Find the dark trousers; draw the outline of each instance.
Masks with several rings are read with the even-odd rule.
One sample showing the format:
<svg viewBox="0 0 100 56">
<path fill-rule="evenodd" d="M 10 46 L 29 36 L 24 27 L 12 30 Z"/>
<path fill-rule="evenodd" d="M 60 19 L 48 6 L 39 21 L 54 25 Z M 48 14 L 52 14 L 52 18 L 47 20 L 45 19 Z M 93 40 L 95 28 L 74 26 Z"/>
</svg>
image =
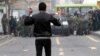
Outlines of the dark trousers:
<svg viewBox="0 0 100 56">
<path fill-rule="evenodd" d="M 7 33 L 7 29 L 6 25 L 1 26 L 3 27 L 3 34 L 6 35 Z"/>
<path fill-rule="evenodd" d="M 14 28 L 10 27 L 10 34 L 14 33 L 15 37 L 16 35 L 16 28 Z"/>
<path fill-rule="evenodd" d="M 47 56 L 51 56 L 51 39 L 37 39 L 35 40 L 36 50 L 36 56 L 42 56 L 42 50 L 44 46 L 45 51 L 45 55 Z"/>
</svg>

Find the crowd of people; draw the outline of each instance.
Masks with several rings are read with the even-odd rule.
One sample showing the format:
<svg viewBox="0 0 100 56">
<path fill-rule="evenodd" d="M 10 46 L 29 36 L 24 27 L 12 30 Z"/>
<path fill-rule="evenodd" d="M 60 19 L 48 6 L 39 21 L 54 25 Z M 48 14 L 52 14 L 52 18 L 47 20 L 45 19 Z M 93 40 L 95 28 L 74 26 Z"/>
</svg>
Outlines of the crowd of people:
<svg viewBox="0 0 100 56">
<path fill-rule="evenodd" d="M 18 19 L 12 16 L 11 15 L 10 20 L 7 19 L 7 15 L 5 13 L 2 18 L 2 21 L 3 33 L 4 34 L 6 35 L 8 33 L 12 34 L 16 36 L 30 37 L 33 36 L 33 28 L 35 27 L 31 26 L 25 26 L 24 24 L 24 20 L 26 17 L 26 15 L 21 16 L 19 19 L 19 21 L 16 20 Z M 92 11 L 92 10 L 86 13 L 88 14 L 84 15 L 90 20 L 90 26 L 89 24 L 90 27 L 91 32 L 92 31 L 96 31 L 100 30 L 100 22 L 99 24 L 100 20 L 100 10 L 99 9 L 97 10 Z M 75 11 L 74 16 L 78 16 L 77 17 L 79 16 Z M 85 18 L 85 17 L 84 16 L 84 18 Z M 10 30 L 7 30 L 8 29 Z"/>
<path fill-rule="evenodd" d="M 7 15 L 5 14 L 4 14 L 1 21 L 2 25 L 3 33 L 5 35 L 9 34 L 13 34 L 13 35 L 17 36 L 16 33 L 17 35 L 16 26 L 17 28 L 17 23 L 16 18 L 15 18 L 12 16 L 10 16 L 10 19 L 7 19 Z"/>
<path fill-rule="evenodd" d="M 32 29 L 34 28 L 31 26 L 25 26 L 24 24 L 24 20 L 26 16 L 26 15 L 21 16 L 18 21 L 16 20 L 19 18 L 13 17 L 15 16 L 10 16 L 10 19 L 7 19 L 7 15 L 5 14 L 4 14 L 1 21 L 2 25 L 3 33 L 4 35 L 11 34 L 9 35 L 20 36 L 26 37 L 30 37 L 34 34 L 32 32 L 34 31 Z"/>
<path fill-rule="evenodd" d="M 99 10 L 89 11 L 89 12 L 92 16 L 91 15 L 92 23 L 92 30 L 95 31 L 100 30 L 100 10 L 98 9 Z"/>
</svg>

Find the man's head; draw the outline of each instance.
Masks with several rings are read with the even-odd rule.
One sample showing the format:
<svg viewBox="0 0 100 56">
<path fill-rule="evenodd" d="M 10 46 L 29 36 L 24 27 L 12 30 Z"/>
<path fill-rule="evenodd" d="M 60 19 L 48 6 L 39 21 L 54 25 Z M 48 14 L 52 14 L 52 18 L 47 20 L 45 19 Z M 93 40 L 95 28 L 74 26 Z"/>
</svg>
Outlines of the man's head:
<svg viewBox="0 0 100 56">
<path fill-rule="evenodd" d="M 39 11 L 46 11 L 46 4 L 44 2 L 40 2 L 42 3 L 39 3 Z"/>
</svg>

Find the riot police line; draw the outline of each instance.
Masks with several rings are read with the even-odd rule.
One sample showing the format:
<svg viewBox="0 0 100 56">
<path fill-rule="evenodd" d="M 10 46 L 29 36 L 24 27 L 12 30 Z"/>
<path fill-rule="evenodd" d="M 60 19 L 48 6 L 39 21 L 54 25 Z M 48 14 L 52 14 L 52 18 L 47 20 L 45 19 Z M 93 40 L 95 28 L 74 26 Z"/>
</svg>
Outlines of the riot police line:
<svg viewBox="0 0 100 56">
<path fill-rule="evenodd" d="M 100 22 L 99 24 L 100 20 L 100 10 L 93 10 L 95 11 L 90 11 L 85 14 L 86 15 L 81 15 L 77 16 L 75 15 L 71 15 L 67 16 L 59 17 L 58 18 L 62 24 L 62 26 L 58 27 L 56 27 L 52 25 L 52 31 L 54 35 L 60 35 L 64 36 L 65 34 L 65 36 L 72 35 L 83 35 L 90 34 L 91 31 L 96 31 L 100 30 Z M 25 26 L 24 24 L 24 20 L 26 16 L 27 15 L 22 15 L 24 16 L 20 17 L 19 21 L 16 22 L 16 27 L 15 25 L 16 29 L 14 30 L 16 30 L 15 34 L 16 32 L 16 36 L 28 37 L 32 37 L 33 35 L 33 30 L 31 30 L 35 27 L 31 26 Z M 2 24 L 4 31 L 3 29 L 4 33 L 5 35 L 6 33 L 5 27 L 6 28 L 5 26 L 7 25 L 4 25 L 4 21 L 6 24 L 7 22 L 6 23 L 4 19 L 2 21 L 3 26 Z"/>
</svg>

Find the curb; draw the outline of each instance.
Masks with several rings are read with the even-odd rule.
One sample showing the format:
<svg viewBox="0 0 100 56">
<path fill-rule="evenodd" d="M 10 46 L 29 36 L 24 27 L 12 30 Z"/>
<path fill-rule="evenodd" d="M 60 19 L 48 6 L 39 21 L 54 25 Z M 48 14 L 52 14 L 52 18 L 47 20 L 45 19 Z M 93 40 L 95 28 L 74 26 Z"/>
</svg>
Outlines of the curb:
<svg viewBox="0 0 100 56">
<path fill-rule="evenodd" d="M 91 32 L 91 34 L 95 36 L 100 37 L 100 34 L 95 32 Z"/>
<path fill-rule="evenodd" d="M 8 35 L 0 35 L 0 43 L 4 42 L 8 40 L 12 39 L 12 36 Z"/>
</svg>

